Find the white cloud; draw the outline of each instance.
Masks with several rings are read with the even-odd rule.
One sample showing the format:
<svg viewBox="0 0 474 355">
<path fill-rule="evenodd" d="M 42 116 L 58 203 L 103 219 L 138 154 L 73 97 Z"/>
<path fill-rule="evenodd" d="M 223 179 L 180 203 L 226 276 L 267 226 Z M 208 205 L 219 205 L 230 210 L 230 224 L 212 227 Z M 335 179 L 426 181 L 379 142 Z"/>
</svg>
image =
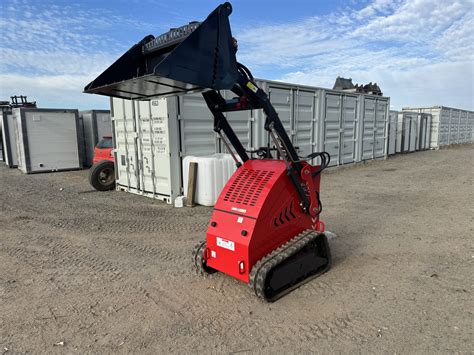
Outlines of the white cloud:
<svg viewBox="0 0 474 355">
<path fill-rule="evenodd" d="M 122 54 L 128 48 L 127 44 L 114 38 L 111 34 L 116 30 L 136 30 L 139 25 L 141 30 L 150 26 L 144 22 L 139 23 L 126 18 L 117 16 L 112 11 L 102 10 L 98 13 L 95 9 L 85 10 L 75 4 L 61 6 L 19 1 L 13 1 L 10 6 L 2 6 L 0 20 L 0 100 L 17 94 L 28 95 L 30 100 L 36 100 L 40 107 L 108 108 L 108 99 L 82 93 L 83 88 Z"/>
<path fill-rule="evenodd" d="M 19 74 L 0 74 L 0 97 L 7 100 L 12 95 L 18 94 L 27 95 L 29 100 L 37 101 L 39 107 L 58 108 L 100 109 L 109 109 L 109 99 L 102 96 L 86 94 L 82 93 L 84 86 L 94 78 L 87 75 L 45 75 L 27 76 Z"/>
<path fill-rule="evenodd" d="M 394 107 L 438 104 L 473 109 L 474 23 L 472 0 L 374 0 L 358 11 L 347 8 L 340 9 L 323 17 L 310 17 L 297 21 L 284 23 L 234 24 L 234 30 L 239 41 L 238 59 L 255 71 L 256 76 L 331 88 L 337 76 L 352 77 L 357 83 L 378 82 L 385 94 L 391 96 Z M 0 99 L 16 94 L 27 94 L 42 106 L 91 108 L 95 105 L 108 107 L 108 99 L 82 93 L 82 88 L 107 67 L 131 45 L 114 33 L 124 34 L 124 28 L 133 31 L 159 32 L 160 27 L 118 16 L 111 10 L 85 10 L 77 4 L 63 6 L 51 5 L 46 7 L 39 2 L 3 0 L 0 19 Z M 172 23 L 186 22 L 177 11 Z M 166 4 L 160 4 L 167 11 Z"/>
<path fill-rule="evenodd" d="M 239 41 L 239 60 L 254 70 L 257 76 L 268 73 L 268 66 L 283 74 L 266 78 L 331 88 L 337 76 L 352 77 L 357 83 L 377 82 L 387 96 L 391 96 L 392 105 L 396 108 L 418 105 L 443 105 L 474 109 L 473 75 L 474 71 L 474 13 L 471 1 L 408 0 L 402 1 L 376 0 L 359 11 L 347 10 L 324 17 L 310 17 L 295 23 L 265 24 L 253 26 L 251 30 L 243 30 L 237 33 Z"/>
</svg>

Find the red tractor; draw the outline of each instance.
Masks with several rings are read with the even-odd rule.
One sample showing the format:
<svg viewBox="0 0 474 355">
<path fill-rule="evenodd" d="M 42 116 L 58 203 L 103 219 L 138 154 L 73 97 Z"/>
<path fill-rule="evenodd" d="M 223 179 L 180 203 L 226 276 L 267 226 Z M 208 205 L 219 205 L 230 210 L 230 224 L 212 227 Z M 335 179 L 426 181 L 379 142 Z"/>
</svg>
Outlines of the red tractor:
<svg viewBox="0 0 474 355">
<path fill-rule="evenodd" d="M 249 69 L 236 60 L 237 42 L 232 36 L 228 17 L 233 9 L 228 2 L 216 8 L 203 23 L 194 22 L 155 37 L 151 35 L 136 44 L 85 88 L 85 92 L 126 99 L 139 100 L 197 92 L 202 93 L 214 121 L 214 131 L 219 135 L 234 158 L 237 169 L 222 191 L 215 206 L 204 240 L 195 247 L 193 255 L 194 266 L 199 272 L 208 273 L 219 271 L 248 284 L 256 295 L 264 300 L 272 302 L 303 284 L 327 271 L 331 264 L 331 254 L 320 216 L 322 209 L 320 194 L 321 173 L 329 165 L 330 157 L 327 152 L 317 152 L 301 157 L 296 150 L 267 94 L 258 86 Z M 269 137 L 269 146 L 247 152 L 231 126 L 232 116 L 225 113 L 251 110 L 262 110 L 266 116 L 264 127 Z"/>
<path fill-rule="evenodd" d="M 113 142 L 111 136 L 104 136 L 102 140 L 99 141 L 94 150 L 93 165 L 90 169 L 89 176 L 89 182 L 96 190 L 103 191 L 111 190 L 115 188 L 115 172 L 114 165 Z"/>
</svg>

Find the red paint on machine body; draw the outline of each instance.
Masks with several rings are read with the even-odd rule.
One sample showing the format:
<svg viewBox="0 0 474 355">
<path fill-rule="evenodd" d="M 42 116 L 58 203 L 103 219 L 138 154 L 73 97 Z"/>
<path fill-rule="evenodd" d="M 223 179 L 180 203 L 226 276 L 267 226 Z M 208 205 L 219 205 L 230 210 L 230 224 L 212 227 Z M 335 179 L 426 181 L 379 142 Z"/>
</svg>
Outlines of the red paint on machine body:
<svg viewBox="0 0 474 355">
<path fill-rule="evenodd" d="M 204 255 L 208 266 L 248 283 L 250 271 L 256 262 L 295 236 L 307 229 L 313 229 L 323 232 L 323 223 L 319 221 L 319 217 L 312 217 L 301 209 L 298 196 L 295 192 L 295 188 L 287 174 L 285 162 L 281 160 L 267 160 L 248 160 L 237 170 L 227 183 L 221 193 L 216 204 L 206 235 L 207 246 Z M 318 173 L 308 184 L 308 191 L 319 191 L 320 176 Z M 315 173 L 321 166 L 314 166 L 304 163 L 303 171 L 308 170 Z M 306 180 L 300 179 L 304 186 Z"/>
</svg>

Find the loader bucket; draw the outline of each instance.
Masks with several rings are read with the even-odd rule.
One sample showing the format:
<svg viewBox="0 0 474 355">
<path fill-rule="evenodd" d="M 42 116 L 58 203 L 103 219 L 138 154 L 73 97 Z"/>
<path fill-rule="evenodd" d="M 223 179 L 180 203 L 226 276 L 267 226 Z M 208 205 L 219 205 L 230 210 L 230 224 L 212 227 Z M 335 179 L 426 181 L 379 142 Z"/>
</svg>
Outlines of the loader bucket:
<svg viewBox="0 0 474 355">
<path fill-rule="evenodd" d="M 132 47 L 107 69 L 84 88 L 84 92 L 129 99 L 143 99 L 201 91 L 207 88 L 219 90 L 232 88 L 237 78 L 238 73 L 235 55 L 236 50 L 234 46 L 228 18 L 232 11 L 230 3 L 224 3 L 216 8 L 202 23 L 194 22 L 176 29 L 172 29 L 168 32 L 157 37 L 151 35 L 147 36 Z"/>
</svg>

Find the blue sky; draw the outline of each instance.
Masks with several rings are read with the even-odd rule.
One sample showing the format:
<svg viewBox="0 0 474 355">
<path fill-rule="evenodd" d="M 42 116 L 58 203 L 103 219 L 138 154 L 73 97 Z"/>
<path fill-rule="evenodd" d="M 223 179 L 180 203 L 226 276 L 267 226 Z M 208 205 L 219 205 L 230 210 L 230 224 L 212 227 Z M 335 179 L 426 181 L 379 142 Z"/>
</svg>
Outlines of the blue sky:
<svg viewBox="0 0 474 355">
<path fill-rule="evenodd" d="M 232 2 L 234 10 L 230 18 L 234 36 L 239 40 L 238 60 L 250 67 L 256 77 L 331 88 L 337 76 L 351 77 L 356 83 L 378 82 L 386 96 L 390 96 L 392 108 L 399 109 L 404 106 L 444 105 L 474 110 L 474 2 L 470 0 L 388 0 L 344 1 L 340 0 L 266 1 L 237 0 Z M 114 60 L 135 43 L 148 34 L 157 35 L 193 20 L 203 20 L 220 1 L 162 0 L 66 1 L 1 0 L 0 8 L 0 100 L 15 94 L 25 94 L 38 101 L 40 107 L 91 108 L 108 108 L 108 99 L 93 95 L 82 94 L 83 87 L 111 64 Z"/>
</svg>

